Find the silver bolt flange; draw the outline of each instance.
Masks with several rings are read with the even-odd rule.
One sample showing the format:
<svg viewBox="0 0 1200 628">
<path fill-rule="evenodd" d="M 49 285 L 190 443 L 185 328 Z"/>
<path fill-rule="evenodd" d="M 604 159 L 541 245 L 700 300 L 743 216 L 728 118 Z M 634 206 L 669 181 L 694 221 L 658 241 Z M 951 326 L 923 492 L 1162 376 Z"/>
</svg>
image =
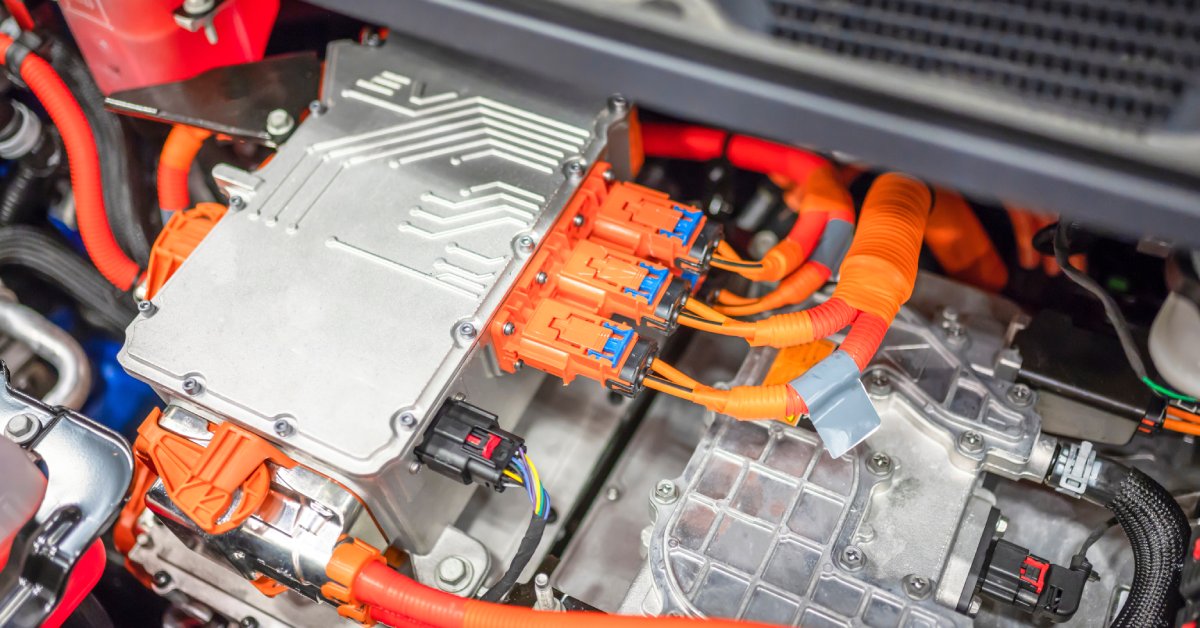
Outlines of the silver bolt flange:
<svg viewBox="0 0 1200 628">
<path fill-rule="evenodd" d="M 670 480 L 664 479 L 658 482 L 655 488 L 653 496 L 655 501 L 661 504 L 665 505 L 673 503 L 678 499 L 678 490 L 674 482 Z"/>
<path fill-rule="evenodd" d="M 873 454 L 867 463 L 868 469 L 871 473 L 880 476 L 885 476 L 891 473 L 893 466 L 893 462 L 890 456 L 882 452 L 878 452 Z"/>
<path fill-rule="evenodd" d="M 37 418 L 29 414 L 20 414 L 9 419 L 5 429 L 5 433 L 10 439 L 19 444 L 23 444 L 30 441 L 37 435 L 40 425 L 40 423 Z"/>
<path fill-rule="evenodd" d="M 397 419 L 401 426 L 408 429 L 411 429 L 415 427 L 417 423 L 417 417 L 411 412 L 402 412 Z"/>
<path fill-rule="evenodd" d="M 148 300 L 142 300 L 137 302 L 137 308 L 140 314 L 146 317 L 152 316 L 157 312 L 157 308 L 153 303 Z"/>
<path fill-rule="evenodd" d="M 294 434 L 295 429 L 293 424 L 289 421 L 285 419 L 278 419 L 273 424 L 273 430 L 276 435 L 281 438 L 287 438 Z"/>
<path fill-rule="evenodd" d="M 844 548 L 840 555 L 840 563 L 846 570 L 855 571 L 862 569 L 866 562 L 866 557 L 864 552 L 857 546 L 851 545 Z"/>
<path fill-rule="evenodd" d="M 913 574 L 909 574 L 902 579 L 903 589 L 908 596 L 913 599 L 920 600 L 926 599 L 931 595 L 933 587 L 932 581 L 927 578 Z"/>
<path fill-rule="evenodd" d="M 436 574 L 439 587 L 449 592 L 461 591 L 470 582 L 471 570 L 469 563 L 459 556 L 451 556 L 443 559 L 438 563 Z"/>
<path fill-rule="evenodd" d="M 472 322 L 462 322 L 457 327 L 457 333 L 462 337 L 466 339 L 472 339 L 476 337 L 477 333 L 477 328 Z"/>
<path fill-rule="evenodd" d="M 266 124 L 266 129 L 267 133 L 273 136 L 282 136 L 291 132 L 295 128 L 295 123 L 294 119 L 289 112 L 283 109 L 275 109 L 268 113 Z"/>
<path fill-rule="evenodd" d="M 1007 391 L 1006 396 L 1007 400 L 1015 406 L 1020 407 L 1027 407 L 1033 403 L 1034 393 L 1027 385 L 1018 383 L 1014 385 Z"/>
<path fill-rule="evenodd" d="M 958 442 L 962 451 L 972 454 L 977 454 L 983 450 L 984 442 L 984 438 L 980 433 L 969 430 L 960 435 Z"/>
<path fill-rule="evenodd" d="M 181 386 L 183 392 L 189 395 L 197 395 L 202 391 L 203 386 L 198 378 L 192 377 L 187 377 L 182 381 Z"/>
</svg>

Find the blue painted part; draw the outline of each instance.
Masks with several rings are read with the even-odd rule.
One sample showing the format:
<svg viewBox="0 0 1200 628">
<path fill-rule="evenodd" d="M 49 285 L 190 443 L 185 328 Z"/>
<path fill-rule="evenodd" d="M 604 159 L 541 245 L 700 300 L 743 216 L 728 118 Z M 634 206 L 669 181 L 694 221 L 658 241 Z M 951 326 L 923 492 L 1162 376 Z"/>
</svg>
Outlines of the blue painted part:
<svg viewBox="0 0 1200 628">
<path fill-rule="evenodd" d="M 626 349 L 632 339 L 633 329 L 622 329 L 613 323 L 603 323 L 603 326 L 612 332 L 601 350 L 589 350 L 588 355 L 599 360 L 606 360 L 615 368 Z"/>
<path fill-rule="evenodd" d="M 118 362 L 116 356 L 122 346 L 121 342 L 101 337 L 95 337 L 83 342 L 84 350 L 92 361 L 94 373 L 93 391 L 83 410 L 85 415 L 131 438 L 142 420 L 160 401 L 151 387 L 127 374 Z"/>
<path fill-rule="evenodd" d="M 52 226 L 66 239 L 68 244 L 79 253 L 86 256 L 86 251 L 80 233 L 67 225 L 58 218 L 54 216 L 49 216 L 48 219 Z"/>
<path fill-rule="evenodd" d="M 678 205 L 673 208 L 680 212 L 681 216 L 674 228 L 670 231 L 660 229 L 659 233 L 668 237 L 674 238 L 685 244 L 691 241 L 700 223 L 700 219 L 703 215 L 700 210 L 690 211 Z"/>
<path fill-rule="evenodd" d="M 666 281 L 669 271 L 665 268 L 657 268 L 649 264 L 643 262 L 638 265 L 648 271 L 637 289 L 629 288 L 625 288 L 625 292 L 636 297 L 640 296 L 645 299 L 648 304 L 653 303 L 658 297 Z"/>
<path fill-rule="evenodd" d="M 688 282 L 692 293 L 694 293 L 698 290 L 701 277 L 699 273 L 692 271 L 685 271 L 681 273 L 681 278 Z"/>
</svg>

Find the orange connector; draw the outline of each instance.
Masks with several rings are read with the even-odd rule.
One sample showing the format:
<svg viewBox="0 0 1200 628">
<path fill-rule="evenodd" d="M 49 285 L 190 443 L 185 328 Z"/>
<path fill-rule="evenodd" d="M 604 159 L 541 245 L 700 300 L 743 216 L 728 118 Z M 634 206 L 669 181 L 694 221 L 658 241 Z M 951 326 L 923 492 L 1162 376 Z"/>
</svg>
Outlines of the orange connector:
<svg viewBox="0 0 1200 628">
<path fill-rule="evenodd" d="M 226 206 L 215 203 L 199 203 L 195 208 L 172 214 L 166 225 L 157 238 L 151 250 L 148 268 L 145 274 L 146 300 L 152 299 L 156 294 L 215 225 L 226 214 Z"/>
<path fill-rule="evenodd" d="M 604 246 L 586 239 L 576 244 L 555 278 L 556 282 L 555 299 L 572 303 L 606 317 L 618 316 L 666 332 L 671 331 L 689 291 L 686 283 L 671 276 L 668 268 L 631 256 L 612 251 Z"/>
<path fill-rule="evenodd" d="M 672 200 L 664 193 L 631 183 L 608 181 L 611 166 L 600 161 L 593 169 L 563 214 L 575 223 L 581 236 L 617 251 L 665 265 L 694 284 L 708 270 L 713 251 L 720 240 L 720 227 L 709 223 L 702 210 Z"/>
<path fill-rule="evenodd" d="M 536 302 L 529 310 L 506 303 L 490 326 L 498 360 L 502 369 L 513 373 L 524 364 L 558 377 L 566 384 L 579 375 L 601 382 L 611 389 L 631 396 L 640 390 L 645 373 L 656 352 L 656 344 L 638 336 L 634 328 L 548 297 Z"/>
</svg>

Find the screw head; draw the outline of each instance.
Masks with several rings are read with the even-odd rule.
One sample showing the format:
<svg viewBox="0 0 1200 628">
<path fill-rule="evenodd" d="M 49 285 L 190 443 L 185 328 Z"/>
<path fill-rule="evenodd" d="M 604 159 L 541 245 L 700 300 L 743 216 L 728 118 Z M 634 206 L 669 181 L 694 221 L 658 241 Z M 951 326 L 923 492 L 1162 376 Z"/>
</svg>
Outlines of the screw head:
<svg viewBox="0 0 1200 628">
<path fill-rule="evenodd" d="M 196 395 L 200 393 L 203 387 L 200 381 L 194 377 L 188 377 L 183 380 L 181 385 L 183 392 L 189 395 Z"/>
<path fill-rule="evenodd" d="M 1034 395 L 1032 389 L 1027 385 L 1018 383 L 1009 388 L 1006 394 L 1007 400 L 1015 406 L 1020 407 L 1028 407 L 1033 403 Z"/>
<path fill-rule="evenodd" d="M 610 111 L 615 114 L 623 114 L 627 112 L 629 108 L 629 102 L 627 98 L 620 94 L 614 94 L 608 98 L 607 104 Z"/>
<path fill-rule="evenodd" d="M 536 284 L 543 285 L 548 281 L 548 275 L 544 272 L 539 272 L 535 277 Z"/>
<path fill-rule="evenodd" d="M 871 371 L 867 378 L 866 387 L 869 394 L 877 396 L 884 396 L 889 395 L 892 391 L 892 387 L 889 374 L 881 370 Z"/>
<path fill-rule="evenodd" d="M 398 420 L 402 427 L 410 429 L 415 427 L 417 423 L 417 417 L 411 412 L 404 412 L 399 415 Z"/>
<path fill-rule="evenodd" d="M 152 581 L 155 586 L 161 589 L 170 585 L 172 581 L 170 574 L 164 571 L 158 571 L 152 575 Z"/>
<path fill-rule="evenodd" d="M 605 182 L 611 182 L 615 181 L 616 177 L 615 173 L 610 169 L 603 171 L 602 177 Z"/>
<path fill-rule="evenodd" d="M 533 252 L 536 247 L 536 242 L 532 235 L 525 234 L 517 237 L 514 242 L 514 247 L 519 253 L 527 255 Z"/>
<path fill-rule="evenodd" d="M 574 159 L 565 163 L 563 167 L 564 174 L 570 178 L 574 179 L 578 179 L 583 177 L 586 171 L 584 163 L 579 160 Z"/>
<path fill-rule="evenodd" d="M 273 430 L 275 434 L 281 438 L 289 438 L 294 432 L 294 425 L 286 419 L 277 419 L 273 424 Z"/>
<path fill-rule="evenodd" d="M 373 31 L 367 35 L 364 43 L 370 47 L 378 47 L 383 44 L 383 40 L 379 33 Z"/>
<path fill-rule="evenodd" d="M 148 300 L 142 300 L 137 303 L 137 310 L 144 316 L 148 317 L 153 315 L 157 311 L 157 307 L 153 303 Z"/>
<path fill-rule="evenodd" d="M 961 449 L 965 452 L 974 454 L 983 451 L 984 441 L 984 436 L 972 429 L 961 434 L 958 442 Z"/>
<path fill-rule="evenodd" d="M 229 204 L 230 208 L 236 211 L 240 210 L 245 208 L 246 204 L 246 200 L 242 197 L 238 195 L 232 195 L 229 200 Z"/>
<path fill-rule="evenodd" d="M 902 583 L 904 591 L 910 598 L 919 600 L 928 598 L 933 590 L 932 582 L 927 578 L 913 574 L 909 574 L 903 578 Z"/>
<path fill-rule="evenodd" d="M 309 109 L 311 115 L 315 116 L 319 116 L 323 114 L 327 111 L 327 106 L 319 100 L 314 100 L 309 103 L 308 109 Z"/>
<path fill-rule="evenodd" d="M 863 551 L 857 546 L 851 545 L 844 548 L 840 556 L 840 561 L 843 567 L 849 570 L 854 571 L 861 569 L 864 565 L 866 561 L 866 557 Z"/>
<path fill-rule="evenodd" d="M 253 617 L 248 616 L 243 618 L 239 622 L 239 628 L 258 628 L 259 622 Z"/>
<path fill-rule="evenodd" d="M 28 413 L 15 416 L 11 418 L 6 425 L 5 432 L 11 439 L 19 444 L 22 444 L 31 440 L 37 434 L 40 423 L 37 418 Z"/>
<path fill-rule="evenodd" d="M 615 486 L 610 486 L 606 489 L 605 496 L 606 500 L 611 502 L 616 501 L 620 498 L 621 494 L 620 489 Z"/>
<path fill-rule="evenodd" d="M 419 461 L 411 461 L 408 466 L 408 472 L 414 475 L 420 472 L 422 465 Z"/>
<path fill-rule="evenodd" d="M 572 220 L 572 224 L 577 227 L 582 226 L 585 222 L 585 217 L 581 214 L 577 214 Z"/>
<path fill-rule="evenodd" d="M 502 331 L 503 335 L 507 336 L 512 335 L 515 331 L 515 325 L 511 322 L 507 322 L 502 326 Z"/>
<path fill-rule="evenodd" d="M 295 125 L 295 121 L 289 112 L 280 108 L 270 111 L 267 117 L 266 128 L 268 134 L 275 136 L 282 136 L 292 131 Z"/>
<path fill-rule="evenodd" d="M 670 480 L 664 479 L 658 482 L 655 488 L 654 495 L 654 499 L 661 504 L 667 504 L 674 503 L 678 497 L 678 490 L 674 482 Z"/>
<path fill-rule="evenodd" d="M 457 327 L 457 333 L 462 337 L 468 339 L 472 339 L 476 337 L 477 333 L 477 328 L 472 322 L 462 322 Z"/>
<path fill-rule="evenodd" d="M 868 461 L 867 465 L 870 472 L 876 475 L 883 476 L 889 474 L 892 470 L 893 461 L 886 453 L 880 452 L 875 452 Z"/>
<path fill-rule="evenodd" d="M 470 566 L 463 558 L 456 556 L 451 556 L 441 560 L 438 564 L 436 573 L 439 586 L 448 591 L 457 591 L 462 589 L 470 579 Z"/>
</svg>

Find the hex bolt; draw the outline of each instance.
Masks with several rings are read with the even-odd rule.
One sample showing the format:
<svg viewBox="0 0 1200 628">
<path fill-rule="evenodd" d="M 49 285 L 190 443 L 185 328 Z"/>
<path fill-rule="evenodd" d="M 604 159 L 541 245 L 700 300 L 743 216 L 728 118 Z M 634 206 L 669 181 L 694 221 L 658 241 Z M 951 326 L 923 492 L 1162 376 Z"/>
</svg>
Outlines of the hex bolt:
<svg viewBox="0 0 1200 628">
<path fill-rule="evenodd" d="M 314 100 L 309 103 L 308 108 L 312 116 L 320 116 L 327 112 L 328 109 L 326 105 L 319 100 Z"/>
<path fill-rule="evenodd" d="M 280 136 L 285 135 L 293 130 L 295 125 L 294 119 L 289 112 L 284 109 L 278 108 L 269 112 L 267 117 L 266 128 L 268 134 L 275 136 Z"/>
<path fill-rule="evenodd" d="M 673 503 L 678 499 L 678 490 L 674 482 L 670 480 L 664 479 L 657 483 L 653 496 L 655 501 L 661 504 L 666 505 Z"/>
<path fill-rule="evenodd" d="M 155 587 L 162 589 L 170 585 L 172 581 L 172 578 L 170 574 L 164 571 L 158 571 L 152 575 L 152 581 Z"/>
<path fill-rule="evenodd" d="M 840 556 L 840 562 L 845 569 L 852 571 L 856 571 L 862 568 L 866 561 L 866 557 L 863 551 L 857 546 L 851 545 L 844 548 Z"/>
<path fill-rule="evenodd" d="M 867 378 L 866 387 L 869 394 L 877 396 L 886 396 L 893 392 L 889 375 L 885 372 L 880 370 L 876 370 L 871 372 Z"/>
<path fill-rule="evenodd" d="M 984 437 L 979 433 L 969 429 L 961 434 L 958 441 L 960 447 L 965 453 L 975 454 L 983 451 L 984 441 Z"/>
<path fill-rule="evenodd" d="M 181 385 L 183 392 L 189 395 L 196 395 L 200 393 L 203 387 L 200 381 L 194 377 L 188 377 L 183 380 Z"/>
<path fill-rule="evenodd" d="M 511 322 L 507 322 L 502 326 L 502 331 L 503 335 L 508 336 L 512 335 L 515 331 L 515 325 Z"/>
<path fill-rule="evenodd" d="M 449 592 L 461 591 L 470 581 L 470 567 L 466 560 L 458 556 L 450 556 L 441 560 L 437 565 L 436 576 L 440 588 Z"/>
<path fill-rule="evenodd" d="M 538 272 L 535 277 L 535 282 L 540 285 L 544 285 L 548 281 L 548 277 L 547 273 L 543 272 Z"/>
<path fill-rule="evenodd" d="M 1027 385 L 1018 383 L 1012 386 L 1008 391 L 1006 395 L 1007 400 L 1015 406 L 1020 407 L 1027 407 L 1032 404 L 1034 395 L 1032 389 Z"/>
<path fill-rule="evenodd" d="M 477 333 L 477 328 L 472 322 L 462 322 L 457 327 L 457 333 L 462 337 L 466 339 L 472 339 L 476 337 Z"/>
<path fill-rule="evenodd" d="M 415 427 L 417 423 L 417 417 L 411 412 L 404 412 L 399 415 L 398 420 L 401 425 L 406 428 L 411 429 Z"/>
<path fill-rule="evenodd" d="M 231 195 L 229 201 L 229 207 L 235 211 L 238 211 L 245 208 L 246 204 L 246 200 L 242 196 L 238 195 Z"/>
<path fill-rule="evenodd" d="M 582 161 L 573 159 L 565 163 L 563 167 L 564 174 L 569 178 L 574 179 L 578 179 L 583 177 L 585 173 L 585 166 Z"/>
<path fill-rule="evenodd" d="M 610 169 L 603 171 L 602 177 L 604 181 L 610 183 L 616 180 L 616 176 L 614 172 Z"/>
<path fill-rule="evenodd" d="M 281 438 L 289 438 L 294 432 L 294 426 L 290 421 L 280 418 L 273 423 L 273 430 L 275 434 Z"/>
<path fill-rule="evenodd" d="M 516 250 L 521 253 L 527 255 L 533 252 L 536 247 L 536 242 L 532 235 L 525 234 L 517 237 L 514 243 Z"/>
<path fill-rule="evenodd" d="M 534 577 L 535 603 L 535 609 L 545 611 L 551 611 L 562 610 L 561 603 L 555 598 L 553 589 L 550 587 L 549 576 L 545 573 L 539 573 Z"/>
<path fill-rule="evenodd" d="M 885 476 L 891 473 L 893 466 L 893 462 L 888 454 L 881 452 L 875 452 L 867 462 L 868 469 L 871 473 L 880 476 Z"/>
<path fill-rule="evenodd" d="M 927 578 L 913 574 L 909 574 L 904 577 L 902 581 L 904 591 L 911 599 L 921 600 L 929 597 L 933 588 L 932 582 Z"/>
<path fill-rule="evenodd" d="M 34 416 L 26 413 L 14 416 L 8 422 L 5 429 L 6 434 L 14 441 L 20 444 L 27 442 L 33 438 L 37 434 L 40 422 Z"/>
<path fill-rule="evenodd" d="M 137 308 L 140 314 L 146 317 L 152 316 L 157 312 L 157 307 L 153 303 L 148 300 L 142 300 L 137 303 Z"/>
<path fill-rule="evenodd" d="M 608 98 L 607 104 L 610 111 L 615 114 L 623 114 L 627 112 L 629 108 L 629 102 L 627 98 L 620 94 L 614 94 Z"/>
<path fill-rule="evenodd" d="M 581 214 L 577 214 L 572 220 L 572 224 L 577 227 L 581 227 L 585 222 L 585 217 Z"/>
</svg>

